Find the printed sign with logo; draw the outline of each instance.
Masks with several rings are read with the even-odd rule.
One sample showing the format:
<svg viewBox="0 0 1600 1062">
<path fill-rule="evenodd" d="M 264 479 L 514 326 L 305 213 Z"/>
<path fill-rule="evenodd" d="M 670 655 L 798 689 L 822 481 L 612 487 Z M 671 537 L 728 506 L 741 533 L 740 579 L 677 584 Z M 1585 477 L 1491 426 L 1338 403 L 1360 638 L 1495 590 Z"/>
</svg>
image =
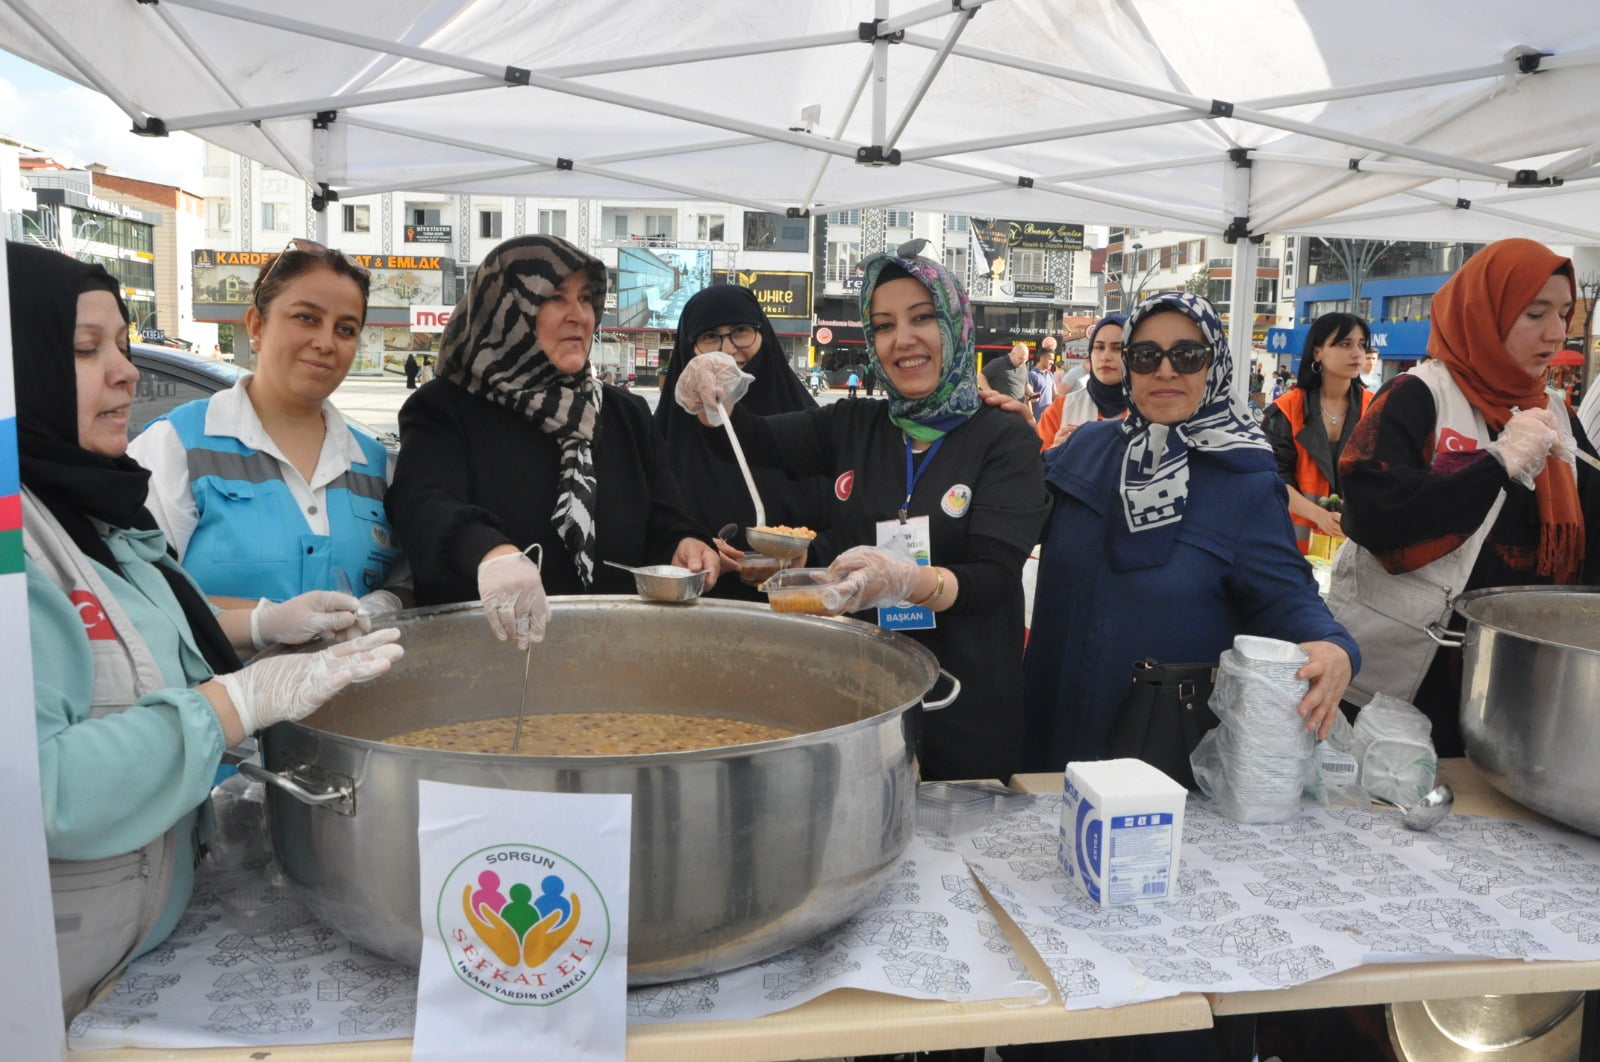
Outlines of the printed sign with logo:
<svg viewBox="0 0 1600 1062">
<path fill-rule="evenodd" d="M 631 802 L 629 795 L 533 793 L 420 781 L 419 790 L 420 912 L 424 935 L 413 1059 L 518 1056 L 570 1057 L 576 1048 L 586 1058 L 622 1060 L 625 1056 L 627 944 Z"/>
</svg>

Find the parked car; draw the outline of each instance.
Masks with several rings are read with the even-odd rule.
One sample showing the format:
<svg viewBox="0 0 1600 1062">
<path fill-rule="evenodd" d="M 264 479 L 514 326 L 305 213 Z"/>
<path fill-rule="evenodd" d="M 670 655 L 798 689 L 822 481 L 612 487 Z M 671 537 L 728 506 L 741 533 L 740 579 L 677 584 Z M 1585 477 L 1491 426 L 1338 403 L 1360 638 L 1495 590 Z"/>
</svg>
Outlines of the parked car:
<svg viewBox="0 0 1600 1062">
<path fill-rule="evenodd" d="M 181 405 L 231 387 L 246 370 L 232 363 L 195 355 L 173 348 L 134 342 L 130 349 L 130 360 L 140 372 L 129 422 L 129 437 L 137 436 L 150 422 Z M 398 453 L 399 440 L 395 432 L 380 433 L 346 414 L 345 419 L 355 429 L 379 441 L 393 455 Z"/>
</svg>

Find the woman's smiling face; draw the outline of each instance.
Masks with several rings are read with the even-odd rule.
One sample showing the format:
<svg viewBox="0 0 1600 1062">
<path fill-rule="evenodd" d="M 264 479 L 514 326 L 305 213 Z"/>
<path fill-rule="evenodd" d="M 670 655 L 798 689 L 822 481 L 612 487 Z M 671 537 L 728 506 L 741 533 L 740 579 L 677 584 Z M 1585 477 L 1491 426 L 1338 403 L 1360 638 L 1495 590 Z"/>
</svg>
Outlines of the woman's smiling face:
<svg viewBox="0 0 1600 1062">
<path fill-rule="evenodd" d="M 909 400 L 925 398 L 937 390 L 942 380 L 943 339 L 933 298 L 927 287 L 914 278 L 902 277 L 878 285 L 873 291 L 869 319 L 877 358 L 890 385 L 902 397 Z"/>
</svg>

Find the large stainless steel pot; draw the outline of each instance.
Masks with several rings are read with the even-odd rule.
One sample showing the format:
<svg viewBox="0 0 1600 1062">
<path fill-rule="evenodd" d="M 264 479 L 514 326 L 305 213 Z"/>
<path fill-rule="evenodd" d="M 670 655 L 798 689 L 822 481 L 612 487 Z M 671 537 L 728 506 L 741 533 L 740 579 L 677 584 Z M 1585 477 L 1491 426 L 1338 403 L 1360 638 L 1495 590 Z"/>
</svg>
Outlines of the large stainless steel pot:
<svg viewBox="0 0 1600 1062">
<path fill-rule="evenodd" d="M 1466 753 L 1498 790 L 1523 805 L 1590 834 L 1600 835 L 1600 698 L 1600 587 L 1494 587 L 1464 594 L 1455 602 L 1455 611 L 1467 621 L 1465 633 L 1440 638 L 1446 644 L 1461 644 L 1464 659 L 1461 723 Z"/>
<path fill-rule="evenodd" d="M 406 656 L 387 676 L 347 690 L 301 724 L 279 724 L 265 733 L 263 743 L 273 842 L 285 872 L 320 918 L 378 953 L 415 964 L 420 958 L 417 787 L 419 779 L 519 790 L 633 794 L 628 979 L 638 985 L 726 970 L 779 952 L 845 920 L 882 887 L 912 834 L 917 732 L 922 702 L 940 673 L 933 655 L 909 638 L 854 621 L 778 615 L 759 605 L 713 602 L 658 606 L 629 598 L 556 598 L 547 640 L 533 648 L 528 712 L 656 711 L 754 720 L 801 731 L 797 737 L 708 751 L 612 757 L 553 757 L 445 752 L 386 744 L 385 739 L 420 727 L 515 715 L 523 681 L 524 655 L 493 638 L 478 606 L 458 606 L 399 614 Z"/>
</svg>

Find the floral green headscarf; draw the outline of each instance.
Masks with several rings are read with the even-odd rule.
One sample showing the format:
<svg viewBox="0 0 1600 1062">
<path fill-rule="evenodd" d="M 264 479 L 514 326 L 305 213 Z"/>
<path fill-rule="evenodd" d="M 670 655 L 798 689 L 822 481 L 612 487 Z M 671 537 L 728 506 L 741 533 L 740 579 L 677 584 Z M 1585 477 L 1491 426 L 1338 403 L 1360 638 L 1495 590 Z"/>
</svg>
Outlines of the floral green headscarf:
<svg viewBox="0 0 1600 1062">
<path fill-rule="evenodd" d="M 890 398 L 890 419 L 911 437 L 923 441 L 934 441 L 963 424 L 983 405 L 978 390 L 974 327 L 968 296 L 954 276 L 940 264 L 923 257 L 899 257 L 881 254 L 870 257 L 861 265 L 864 273 L 859 305 L 873 370 Z M 894 389 L 877 356 L 870 320 L 872 296 L 886 267 L 896 266 L 928 288 L 937 314 L 942 341 L 942 381 L 933 393 L 920 399 L 905 399 Z"/>
</svg>

